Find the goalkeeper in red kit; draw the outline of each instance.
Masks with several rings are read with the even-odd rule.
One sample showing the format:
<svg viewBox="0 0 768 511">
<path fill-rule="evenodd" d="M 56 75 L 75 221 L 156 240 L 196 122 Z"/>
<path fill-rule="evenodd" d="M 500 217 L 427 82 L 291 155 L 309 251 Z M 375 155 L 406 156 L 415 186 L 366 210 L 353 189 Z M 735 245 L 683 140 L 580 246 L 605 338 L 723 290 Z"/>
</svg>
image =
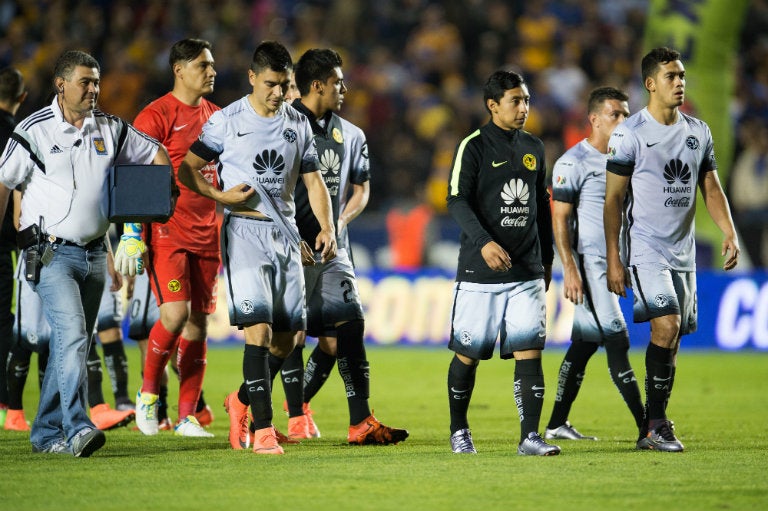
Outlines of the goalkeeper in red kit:
<svg viewBox="0 0 768 511">
<path fill-rule="evenodd" d="M 220 262 L 219 239 L 215 202 L 198 194 L 179 184 L 180 192 L 173 215 L 167 223 L 137 224 L 125 224 L 124 245 L 135 248 L 133 255 L 117 253 L 115 267 L 124 274 L 135 275 L 146 266 L 151 287 L 159 306 L 160 318 L 151 329 L 143 373 L 143 381 L 136 400 L 136 423 L 144 435 L 158 434 L 158 396 L 164 370 L 171 356 L 176 353 L 180 385 L 178 407 L 179 419 L 174 428 L 175 434 L 183 436 L 211 437 L 195 417 L 206 365 L 207 316 L 216 310 L 216 286 Z M 137 129 L 163 142 L 168 149 L 175 171 L 200 133 L 203 125 L 219 107 L 203 97 L 213 91 L 216 73 L 210 43 L 197 39 L 184 39 L 174 44 L 170 52 L 169 62 L 174 75 L 173 90 L 149 104 L 139 113 L 134 123 Z M 211 161 L 205 169 L 205 177 L 212 183 L 216 180 L 215 165 Z"/>
</svg>

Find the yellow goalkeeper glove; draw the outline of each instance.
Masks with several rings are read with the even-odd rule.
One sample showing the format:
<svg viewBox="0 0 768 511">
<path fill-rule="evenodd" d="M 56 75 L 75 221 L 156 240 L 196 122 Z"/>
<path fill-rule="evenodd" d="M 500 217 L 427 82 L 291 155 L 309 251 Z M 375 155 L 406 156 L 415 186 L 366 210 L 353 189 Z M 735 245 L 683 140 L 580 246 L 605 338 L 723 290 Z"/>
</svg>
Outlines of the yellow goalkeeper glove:
<svg viewBox="0 0 768 511">
<path fill-rule="evenodd" d="M 123 275 L 132 276 L 143 273 L 144 267 L 143 255 L 146 251 L 146 245 L 141 238 L 142 224 L 125 224 L 124 233 L 121 238 L 114 256 L 114 262 L 115 270 Z"/>
</svg>

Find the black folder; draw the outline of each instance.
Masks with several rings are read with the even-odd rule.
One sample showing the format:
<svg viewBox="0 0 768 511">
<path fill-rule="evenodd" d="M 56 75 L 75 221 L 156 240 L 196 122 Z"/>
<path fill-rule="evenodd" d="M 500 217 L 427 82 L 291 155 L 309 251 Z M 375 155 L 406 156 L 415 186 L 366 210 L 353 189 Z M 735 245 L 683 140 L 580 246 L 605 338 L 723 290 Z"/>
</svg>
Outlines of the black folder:
<svg viewBox="0 0 768 511">
<path fill-rule="evenodd" d="M 154 222 L 165 223 L 172 216 L 174 204 L 173 198 L 173 184 L 174 180 L 172 167 L 167 165 L 116 165 L 110 169 L 108 184 L 108 216 L 110 221 L 116 223 L 149 223 Z"/>
</svg>

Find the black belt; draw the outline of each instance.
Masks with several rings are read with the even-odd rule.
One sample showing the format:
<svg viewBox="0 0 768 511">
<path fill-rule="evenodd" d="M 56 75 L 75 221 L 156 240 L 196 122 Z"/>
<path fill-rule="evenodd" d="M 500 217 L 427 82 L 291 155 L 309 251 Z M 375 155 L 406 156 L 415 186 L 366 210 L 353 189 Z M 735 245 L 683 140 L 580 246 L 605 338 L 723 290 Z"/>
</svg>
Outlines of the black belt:
<svg viewBox="0 0 768 511">
<path fill-rule="evenodd" d="M 234 212 L 230 212 L 229 215 L 232 216 L 239 218 L 264 222 L 273 222 L 272 218 L 266 217 L 259 217 L 247 215 L 239 214 Z"/>
<path fill-rule="evenodd" d="M 85 245 L 81 245 L 71 241 L 61 238 L 50 235 L 46 239 L 50 244 L 54 245 L 58 245 L 78 247 L 87 250 L 93 250 L 100 247 L 105 242 L 103 237 L 96 238 Z"/>
</svg>

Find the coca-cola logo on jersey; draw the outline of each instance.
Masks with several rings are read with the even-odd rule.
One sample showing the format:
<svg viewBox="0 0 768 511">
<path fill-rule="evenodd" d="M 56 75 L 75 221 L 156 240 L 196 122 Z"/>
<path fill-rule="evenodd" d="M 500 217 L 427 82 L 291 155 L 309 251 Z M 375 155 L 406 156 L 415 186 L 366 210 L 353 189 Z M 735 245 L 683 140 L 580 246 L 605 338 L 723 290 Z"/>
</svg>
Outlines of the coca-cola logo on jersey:
<svg viewBox="0 0 768 511">
<path fill-rule="evenodd" d="M 513 217 L 507 216 L 502 219 L 500 225 L 503 227 L 525 227 L 528 221 L 528 217 L 526 214 L 521 216 Z"/>
<path fill-rule="evenodd" d="M 530 210 L 528 204 L 530 197 L 528 185 L 523 180 L 513 178 L 503 186 L 500 196 L 505 205 L 501 206 L 500 213 L 508 215 L 501 220 L 500 225 L 503 227 L 526 227 Z"/>
<path fill-rule="evenodd" d="M 678 198 L 672 197 L 668 197 L 664 203 L 665 207 L 676 207 L 689 208 L 691 201 L 690 197 L 679 197 Z"/>
</svg>

